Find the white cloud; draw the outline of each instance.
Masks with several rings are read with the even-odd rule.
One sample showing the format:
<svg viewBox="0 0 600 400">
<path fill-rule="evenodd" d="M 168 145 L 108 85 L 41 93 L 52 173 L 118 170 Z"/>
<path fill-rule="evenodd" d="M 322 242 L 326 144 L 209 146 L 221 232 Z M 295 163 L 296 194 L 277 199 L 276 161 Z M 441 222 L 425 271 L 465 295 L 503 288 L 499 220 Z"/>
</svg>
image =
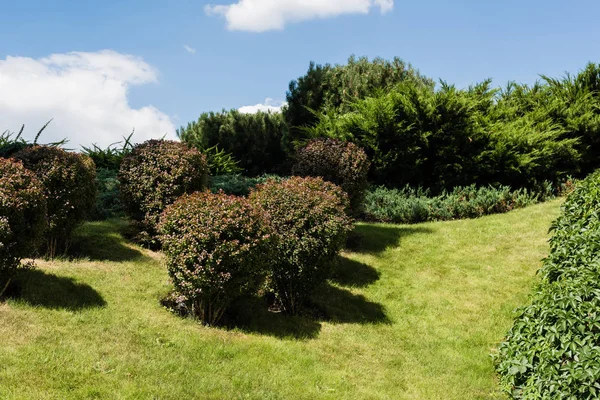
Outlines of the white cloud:
<svg viewBox="0 0 600 400">
<path fill-rule="evenodd" d="M 205 11 L 207 15 L 223 16 L 226 20 L 228 29 L 245 31 L 260 32 L 283 29 L 288 22 L 297 22 L 320 18 L 329 18 L 345 14 L 368 14 L 372 8 L 379 8 L 381 13 L 386 13 L 392 10 L 394 5 L 394 0 L 240 0 L 236 3 L 228 5 L 205 5 Z"/>
<path fill-rule="evenodd" d="M 45 143 L 66 138 L 70 140 L 67 147 L 77 149 L 81 145 L 97 144 L 104 146 L 120 140 L 135 128 L 134 141 L 139 142 L 152 138 L 175 137 L 175 128 L 169 116 L 150 105 L 135 109 L 128 104 L 128 90 L 131 86 L 157 82 L 157 71 L 140 58 L 107 50 L 89 53 L 79 52 L 55 54 L 39 59 L 9 56 L 0 60 L 0 132 L 6 129 L 16 131 L 25 123 L 25 136 L 30 139 L 49 119 L 54 118 L 40 138 L 40 142 Z"/>
<path fill-rule="evenodd" d="M 237 110 L 242 113 L 252 114 L 256 113 L 260 111 L 265 112 L 280 112 L 282 107 L 288 103 L 276 101 L 270 98 L 266 98 L 264 104 L 259 104 L 248 106 L 243 106 Z"/>
<path fill-rule="evenodd" d="M 184 44 L 183 47 L 188 53 L 192 54 L 196 54 L 196 49 L 186 44 Z"/>
</svg>

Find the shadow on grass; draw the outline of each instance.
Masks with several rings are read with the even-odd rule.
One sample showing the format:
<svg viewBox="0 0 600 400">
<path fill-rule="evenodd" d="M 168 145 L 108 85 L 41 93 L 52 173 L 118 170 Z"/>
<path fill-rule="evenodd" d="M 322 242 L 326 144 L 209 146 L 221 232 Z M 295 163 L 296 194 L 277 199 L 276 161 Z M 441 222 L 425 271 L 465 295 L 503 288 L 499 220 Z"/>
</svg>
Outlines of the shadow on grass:
<svg viewBox="0 0 600 400">
<path fill-rule="evenodd" d="M 341 255 L 338 259 L 329 281 L 331 281 L 342 286 L 353 287 L 365 287 L 379 280 L 380 276 L 380 272 L 368 265 L 342 256 Z"/>
<path fill-rule="evenodd" d="M 240 299 L 230 307 L 224 318 L 224 325 L 230 329 L 236 328 L 249 333 L 256 333 L 284 339 L 313 339 L 317 337 L 321 329 L 322 322 L 372 324 L 390 323 L 383 305 L 369 301 L 363 296 L 354 294 L 346 290 L 329 285 L 322 285 L 312 297 L 300 315 L 289 316 L 282 313 L 269 311 L 267 300 L 255 297 L 251 297 Z"/>
<path fill-rule="evenodd" d="M 13 297 L 30 305 L 53 309 L 79 310 L 89 308 L 102 307 L 106 306 L 106 302 L 98 292 L 88 285 L 76 282 L 73 278 L 61 277 L 38 270 L 33 269 L 20 272 L 16 280 L 17 289 L 11 293 Z"/>
<path fill-rule="evenodd" d="M 108 261 L 121 262 L 137 260 L 145 256 L 140 251 L 129 246 L 122 233 L 127 227 L 127 222 L 123 220 L 110 220 L 104 221 L 88 222 L 78 228 L 74 233 L 68 256 L 72 258 L 85 258 L 94 261 Z"/>
<path fill-rule="evenodd" d="M 388 248 L 398 246 L 402 238 L 413 234 L 428 233 L 433 231 L 429 228 L 418 226 L 398 226 L 378 224 L 359 224 L 349 236 L 346 247 L 350 251 L 359 253 L 374 254 L 384 251 Z"/>
</svg>

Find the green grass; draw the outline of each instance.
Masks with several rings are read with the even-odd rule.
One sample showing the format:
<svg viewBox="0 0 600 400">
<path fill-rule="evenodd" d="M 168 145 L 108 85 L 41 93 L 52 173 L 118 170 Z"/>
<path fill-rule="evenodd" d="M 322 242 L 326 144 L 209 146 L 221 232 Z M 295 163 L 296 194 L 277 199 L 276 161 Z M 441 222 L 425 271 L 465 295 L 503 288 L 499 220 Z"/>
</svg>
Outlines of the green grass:
<svg viewBox="0 0 600 400">
<path fill-rule="evenodd" d="M 265 311 L 260 301 L 249 299 L 237 305 L 228 320 L 237 322 L 228 329 L 205 328 L 191 320 L 179 318 L 161 307 L 159 300 L 169 291 L 168 279 L 159 254 L 128 245 L 119 234 L 123 222 L 88 223 L 80 230 L 74 247 L 75 261 L 38 262 L 38 269 L 27 275 L 20 297 L 0 305 L 0 399 L 246 399 L 381 399 L 447 399 L 500 398 L 490 354 L 511 325 L 513 308 L 526 303 L 542 259 L 547 253 L 547 230 L 559 211 L 560 201 L 554 201 L 520 210 L 473 220 L 431 223 L 410 226 L 361 224 L 331 283 L 319 289 L 311 316 L 289 318 Z"/>
</svg>

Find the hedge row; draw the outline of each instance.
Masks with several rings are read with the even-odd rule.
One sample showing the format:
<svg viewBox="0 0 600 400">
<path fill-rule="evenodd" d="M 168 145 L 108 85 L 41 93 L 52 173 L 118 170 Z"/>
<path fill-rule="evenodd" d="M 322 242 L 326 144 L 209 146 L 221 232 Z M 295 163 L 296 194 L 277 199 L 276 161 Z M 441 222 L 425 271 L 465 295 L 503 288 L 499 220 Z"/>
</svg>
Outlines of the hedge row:
<svg viewBox="0 0 600 400">
<path fill-rule="evenodd" d="M 377 187 L 367 192 L 362 209 L 362 219 L 369 221 L 393 223 L 417 223 L 422 222 L 471 218 L 475 218 L 490 214 L 501 213 L 545 201 L 550 199 L 564 190 L 568 190 L 569 183 L 558 191 L 553 189 L 551 183 L 547 183 L 535 190 L 520 189 L 514 190 L 507 186 L 497 187 L 488 186 L 478 188 L 474 185 L 466 187 L 458 187 L 448 192 L 433 196 L 430 191 L 417 188 L 406 187 L 402 189 L 388 189 L 384 187 Z"/>
<path fill-rule="evenodd" d="M 497 368 L 504 391 L 514 398 L 583 399 L 599 398 L 600 392 L 600 172 L 596 172 L 580 183 L 569 197 L 563 207 L 563 213 L 552 226 L 553 236 L 550 242 L 550 253 L 541 270 L 542 281 L 533 297 L 530 305 L 522 309 L 506 339 L 500 346 L 497 358 Z"/>
</svg>

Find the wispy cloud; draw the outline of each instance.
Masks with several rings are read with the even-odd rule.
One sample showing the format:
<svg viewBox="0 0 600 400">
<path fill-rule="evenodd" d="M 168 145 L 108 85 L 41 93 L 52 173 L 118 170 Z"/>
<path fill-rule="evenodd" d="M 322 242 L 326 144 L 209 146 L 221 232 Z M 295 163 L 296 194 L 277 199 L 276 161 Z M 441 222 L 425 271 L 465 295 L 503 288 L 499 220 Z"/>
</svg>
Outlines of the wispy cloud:
<svg viewBox="0 0 600 400">
<path fill-rule="evenodd" d="M 44 58 L 8 57 L 0 61 L 0 131 L 17 129 L 24 123 L 26 133 L 35 134 L 44 123 L 53 118 L 52 122 L 44 132 L 41 141 L 49 142 L 68 138 L 71 148 L 96 143 L 102 146 L 118 141 L 135 128 L 134 140 L 138 141 L 165 136 L 174 137 L 175 129 L 170 117 L 151 105 L 133 109 L 128 100 L 128 93 L 131 86 L 157 82 L 157 71 L 141 58 L 108 50 L 96 52 L 78 52 L 54 54 Z"/>
<path fill-rule="evenodd" d="M 183 47 L 188 53 L 192 54 L 196 54 L 196 49 L 186 44 L 184 44 Z"/>
<path fill-rule="evenodd" d="M 264 103 L 260 103 L 255 105 L 247 106 L 243 106 L 237 110 L 242 113 L 252 114 L 256 113 L 260 111 L 265 112 L 280 112 L 282 107 L 284 107 L 287 103 L 280 101 L 276 101 L 270 98 L 266 98 Z"/>
<path fill-rule="evenodd" d="M 394 0 L 240 0 L 236 3 L 225 5 L 206 5 L 205 10 L 207 15 L 221 16 L 226 19 L 228 29 L 233 30 L 260 32 L 283 29 L 287 23 L 303 21 L 320 18 L 330 18 L 345 14 L 367 14 L 374 8 L 379 8 L 381 13 L 386 13 L 392 10 L 394 5 Z"/>
</svg>

